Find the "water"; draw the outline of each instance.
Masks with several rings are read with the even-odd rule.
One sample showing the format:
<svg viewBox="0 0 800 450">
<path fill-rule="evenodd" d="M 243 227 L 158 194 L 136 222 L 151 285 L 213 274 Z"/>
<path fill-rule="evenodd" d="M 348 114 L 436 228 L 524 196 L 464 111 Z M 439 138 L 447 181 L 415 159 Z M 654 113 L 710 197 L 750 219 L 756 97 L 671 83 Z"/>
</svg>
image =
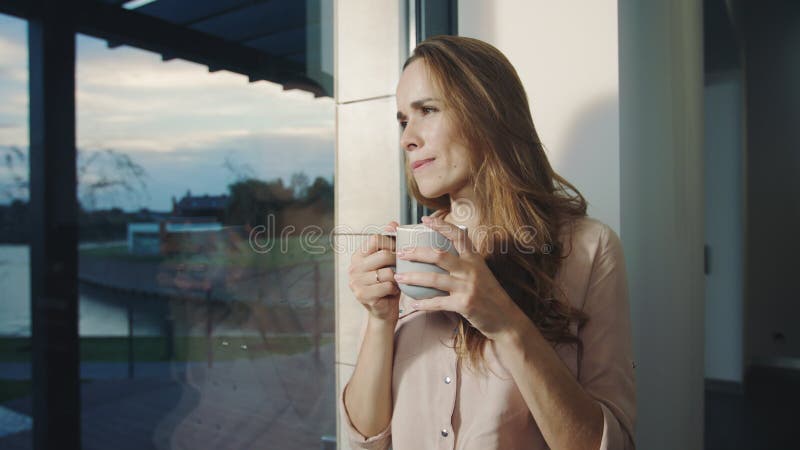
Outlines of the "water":
<svg viewBox="0 0 800 450">
<path fill-rule="evenodd" d="M 134 314 L 135 334 L 139 336 L 161 335 L 163 331 L 163 321 L 164 311 L 162 299 L 131 295 L 90 286 L 81 285 L 79 293 L 79 331 L 81 336 L 128 336 L 128 304 L 136 305 Z M 30 336 L 30 292 L 29 249 L 28 245 L 0 245 L 0 322 L 0 336 Z"/>
<path fill-rule="evenodd" d="M 29 247 L 24 245 L 0 245 L 0 294 L 0 335 L 7 336 L 30 336 L 30 289 L 29 266 Z"/>
<path fill-rule="evenodd" d="M 134 335 L 170 336 L 168 328 L 177 336 L 202 336 L 206 334 L 208 316 L 213 318 L 214 336 L 225 338 L 209 352 L 208 341 L 189 340 L 186 359 L 161 360 L 145 347 L 133 361 L 81 360 L 81 378 L 89 381 L 81 384 L 81 397 L 88 400 L 81 405 L 83 428 L 92 431 L 81 436 L 88 447 L 101 448 L 113 447 L 115 442 L 146 442 L 141 449 L 159 443 L 158 448 L 201 447 L 212 438 L 218 448 L 233 448 L 248 440 L 253 448 L 274 445 L 273 436 L 277 434 L 293 444 L 280 448 L 319 448 L 320 436 L 336 434 L 336 401 L 334 347 L 332 343 L 322 344 L 316 352 L 310 347 L 297 347 L 289 341 L 281 351 L 266 353 L 258 340 L 241 340 L 252 335 L 286 334 L 274 323 L 286 321 L 285 316 L 277 316 L 271 321 L 265 320 L 279 311 L 233 304 L 216 307 L 209 315 L 209 304 L 126 293 L 81 283 L 79 291 L 79 327 L 81 336 L 128 336 L 128 309 L 133 308 Z M 0 337 L 30 335 L 29 247 L 17 245 L 0 245 Z M 26 361 L 2 361 L 0 365 L 0 380 L 30 380 L 30 363 Z M 30 448 L 30 431 L 3 436 L 3 429 L 9 429 L 7 413 L 5 428 L 0 416 L 0 447 Z M 293 284 L 285 290 L 293 299 L 307 295 L 301 287 L 314 277 L 305 276 L 298 282 L 299 270 L 288 279 Z M 29 406 L 15 411 L 30 429 Z M 333 276 L 332 271 L 324 271 L 324 278 L 330 282 L 322 291 L 329 292 Z M 322 318 L 331 325 L 334 317 L 330 314 Z M 14 438 L 24 442 L 23 446 L 13 446 Z M 269 346 L 280 346 L 282 341 L 275 340 Z M 24 399 L 15 399 L 17 406 Z"/>
</svg>

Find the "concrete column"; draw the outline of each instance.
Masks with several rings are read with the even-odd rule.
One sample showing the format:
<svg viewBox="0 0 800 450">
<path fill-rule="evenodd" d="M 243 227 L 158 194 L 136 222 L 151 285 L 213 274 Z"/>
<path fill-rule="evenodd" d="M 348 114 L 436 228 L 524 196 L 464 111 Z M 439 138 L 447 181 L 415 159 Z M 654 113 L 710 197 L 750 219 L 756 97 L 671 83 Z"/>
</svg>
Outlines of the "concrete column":
<svg viewBox="0 0 800 450">
<path fill-rule="evenodd" d="M 401 56 L 405 48 L 405 0 L 376 1 L 368 0 L 336 1 L 334 16 L 335 93 L 336 111 L 335 222 L 339 232 L 360 233 L 401 218 L 401 157 L 399 145 L 399 129 L 395 121 L 396 107 L 394 95 L 402 64 Z M 355 236 L 341 236 L 337 241 L 340 245 L 335 256 L 336 284 L 336 347 L 337 397 L 352 373 L 356 359 L 358 334 L 366 313 L 349 290 L 347 271 L 353 251 L 362 238 Z M 338 423 L 337 448 L 348 449 L 340 416 Z"/>
<path fill-rule="evenodd" d="M 619 0 L 621 206 L 621 235 L 626 255 L 632 313 L 638 396 L 637 447 L 649 449 L 702 449 L 704 440 L 704 296 L 703 251 L 704 238 L 702 2 L 695 0 L 654 1 Z"/>
</svg>

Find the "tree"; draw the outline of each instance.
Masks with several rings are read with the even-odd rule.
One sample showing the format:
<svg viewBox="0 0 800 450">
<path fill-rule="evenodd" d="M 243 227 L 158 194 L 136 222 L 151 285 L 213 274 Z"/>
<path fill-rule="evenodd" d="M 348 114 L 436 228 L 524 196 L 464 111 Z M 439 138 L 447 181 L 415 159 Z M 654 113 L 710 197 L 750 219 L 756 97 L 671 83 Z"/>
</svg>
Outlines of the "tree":
<svg viewBox="0 0 800 450">
<path fill-rule="evenodd" d="M 77 155 L 78 201 L 91 209 L 95 209 L 100 198 L 110 198 L 114 203 L 120 195 L 137 198 L 146 194 L 146 170 L 128 155 L 111 149 L 88 151 L 78 149 Z M 15 146 L 0 147 L 5 173 L 0 178 L 0 199 L 4 198 L 11 200 L 27 198 L 29 193 L 28 179 L 27 152 Z"/>
<path fill-rule="evenodd" d="M 229 199 L 226 207 L 225 220 L 226 225 L 237 225 L 248 224 L 252 226 L 266 224 L 266 219 L 269 214 L 279 214 L 284 207 L 293 201 L 293 193 L 291 189 L 283 185 L 283 181 L 279 178 L 271 181 L 265 181 L 251 178 L 244 180 L 237 181 L 229 185 Z"/>
<path fill-rule="evenodd" d="M 322 177 L 317 177 L 307 191 L 307 197 L 310 202 L 319 202 L 324 205 L 325 205 L 326 209 L 333 210 L 334 196 L 334 186 Z"/>
<path fill-rule="evenodd" d="M 227 155 L 224 159 L 222 166 L 231 174 L 236 182 L 243 181 L 256 178 L 255 173 L 251 166 L 245 163 L 241 164 L 236 163 L 230 155 Z"/>
<path fill-rule="evenodd" d="M 306 196 L 309 186 L 309 177 L 303 172 L 296 172 L 291 175 L 290 182 L 290 187 L 292 188 L 295 198 L 300 199 Z"/>
<path fill-rule="evenodd" d="M 0 175 L 0 200 L 6 200 L 13 201 L 28 197 L 27 162 L 26 154 L 20 147 L 14 146 L 0 146 L 0 152 L 5 173 Z"/>
<path fill-rule="evenodd" d="M 112 199 L 112 203 L 117 203 L 118 196 L 122 195 L 139 201 L 142 195 L 146 195 L 146 170 L 129 156 L 111 149 L 92 151 L 93 152 L 79 151 L 77 156 L 78 196 L 82 203 L 91 209 L 95 209 L 100 198 Z"/>
</svg>

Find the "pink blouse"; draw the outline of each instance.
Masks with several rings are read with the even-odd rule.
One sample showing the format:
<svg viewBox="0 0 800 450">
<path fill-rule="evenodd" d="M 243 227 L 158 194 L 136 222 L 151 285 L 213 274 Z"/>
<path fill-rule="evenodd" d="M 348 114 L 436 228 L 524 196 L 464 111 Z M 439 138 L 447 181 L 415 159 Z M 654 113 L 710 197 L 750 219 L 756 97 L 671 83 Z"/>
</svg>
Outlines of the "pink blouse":
<svg viewBox="0 0 800 450">
<path fill-rule="evenodd" d="M 345 385 L 338 400 L 341 417 L 347 431 L 346 437 L 352 449 L 387 449 L 391 445 L 394 450 L 451 449 L 461 450 L 522 449 L 549 449 L 512 376 L 497 358 L 493 342 L 489 341 L 484 353 L 489 371 L 484 377 L 459 364 L 452 346 L 458 319 L 458 313 L 416 311 L 410 308 L 410 299 L 402 295 L 400 307 L 401 314 L 395 329 L 392 389 L 394 402 L 391 424 L 378 434 L 367 438 L 358 432 L 351 422 L 344 403 Z M 632 356 L 630 316 L 623 251 L 619 237 L 607 225 L 587 217 L 576 221 L 571 243 L 562 236 L 565 253 L 569 253 L 557 278 L 573 306 L 584 309 L 591 319 L 579 330 L 574 322 L 570 329 L 583 340 L 583 356 L 580 361 L 574 346 L 557 346 L 556 351 L 577 381 L 601 405 L 604 421 L 601 450 L 635 449 L 633 439 L 636 411 L 634 362 Z M 366 326 L 362 326 L 359 349 Z"/>
</svg>

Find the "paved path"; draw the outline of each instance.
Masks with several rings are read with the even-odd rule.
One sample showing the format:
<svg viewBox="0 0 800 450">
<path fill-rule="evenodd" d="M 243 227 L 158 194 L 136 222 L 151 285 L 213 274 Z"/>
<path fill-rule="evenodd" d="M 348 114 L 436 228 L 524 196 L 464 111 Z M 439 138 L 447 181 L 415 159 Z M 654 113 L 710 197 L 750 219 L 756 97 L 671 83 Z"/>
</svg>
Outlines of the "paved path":
<svg viewBox="0 0 800 450">
<path fill-rule="evenodd" d="M 233 345 L 225 349 L 214 349 L 221 354 L 210 369 L 205 363 L 136 362 L 134 378 L 127 378 L 128 363 L 82 363 L 82 378 L 93 380 L 82 385 L 82 447 L 86 449 L 277 449 L 281 450 L 320 449 L 322 435 L 336 435 L 334 344 L 321 345 L 318 361 L 312 351 L 291 355 L 272 354 L 258 357 Z M 233 268 L 220 273 L 182 274 L 175 268 L 134 262 L 109 265 L 108 260 L 81 257 L 81 279 L 94 284 L 145 294 L 137 304 L 157 293 L 156 303 L 163 298 L 163 311 L 158 317 L 171 317 L 175 335 L 205 335 L 209 316 L 215 336 L 270 336 L 302 333 L 312 335 L 317 322 L 322 333 L 333 331 L 333 270 L 329 267 L 314 277 L 313 265 L 298 266 L 264 274 L 237 273 Z M 31 431 L 24 431 L 0 437 L 0 449 L 31 449 Z M 19 415 L 31 417 L 31 398 L 22 398 L 0 405 L 11 412 L 5 416 L 19 423 Z M 0 363 L 0 378 L 29 379 L 30 369 L 27 363 Z M 193 295 L 205 298 L 197 286 L 211 280 L 213 304 L 184 301 Z M 320 312 L 314 310 L 315 293 L 319 293 Z"/>
<path fill-rule="evenodd" d="M 334 272 L 331 259 L 320 261 L 316 279 L 314 262 L 301 263 L 283 268 L 269 270 L 232 266 L 219 267 L 202 264 L 177 264 L 173 262 L 136 261 L 83 255 L 80 259 L 79 277 L 81 281 L 105 287 L 143 294 L 169 297 L 206 299 L 206 291 L 210 290 L 210 299 L 218 301 L 255 301 L 265 305 L 290 303 L 297 307 L 313 306 L 315 294 L 323 304 L 332 302 Z"/>
<path fill-rule="evenodd" d="M 336 420 L 335 377 L 332 343 L 321 347 L 319 363 L 315 359 L 312 352 L 290 355 L 272 355 L 256 359 L 245 358 L 215 363 L 212 369 L 201 363 L 177 365 L 152 363 L 153 373 L 143 373 L 135 378 L 105 379 L 82 384 L 83 449 L 145 450 L 150 449 L 278 449 L 283 450 L 320 449 L 322 435 L 335 435 Z M 0 438 L 0 449 L 31 449 L 31 432 L 23 432 Z M 30 415 L 30 398 L 9 401 L 4 406 L 18 413 Z"/>
</svg>

